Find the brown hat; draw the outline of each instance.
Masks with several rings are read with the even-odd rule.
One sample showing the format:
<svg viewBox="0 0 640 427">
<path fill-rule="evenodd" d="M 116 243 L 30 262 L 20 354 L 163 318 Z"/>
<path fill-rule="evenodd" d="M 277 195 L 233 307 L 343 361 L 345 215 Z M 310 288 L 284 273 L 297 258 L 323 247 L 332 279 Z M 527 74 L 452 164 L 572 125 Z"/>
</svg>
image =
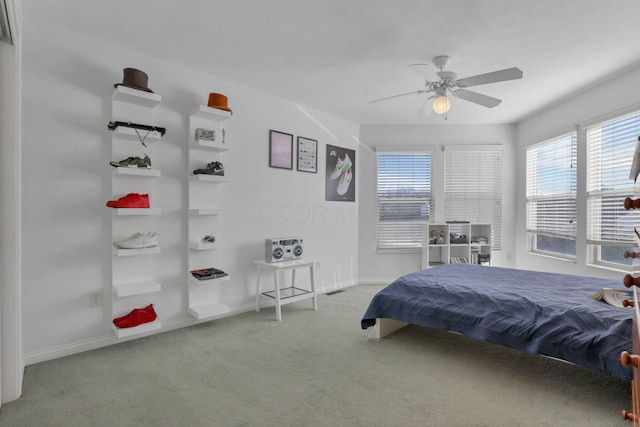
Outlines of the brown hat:
<svg viewBox="0 0 640 427">
<path fill-rule="evenodd" d="M 123 83 L 114 84 L 114 88 L 120 85 L 126 86 L 131 88 L 153 93 L 154 92 L 147 87 L 148 83 L 148 75 L 142 71 L 132 68 L 124 68 L 123 72 L 124 74 L 123 79 Z"/>
<path fill-rule="evenodd" d="M 228 100 L 226 96 L 218 93 L 210 93 L 208 100 L 208 107 L 224 110 L 232 113 L 232 109 L 228 108 Z"/>
</svg>

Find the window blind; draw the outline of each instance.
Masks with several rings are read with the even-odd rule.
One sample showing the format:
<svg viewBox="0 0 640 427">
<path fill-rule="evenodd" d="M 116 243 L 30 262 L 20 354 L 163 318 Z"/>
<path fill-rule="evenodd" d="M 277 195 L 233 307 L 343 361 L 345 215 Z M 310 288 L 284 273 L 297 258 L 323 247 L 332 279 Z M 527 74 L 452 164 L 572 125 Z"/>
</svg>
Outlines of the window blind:
<svg viewBox="0 0 640 427">
<path fill-rule="evenodd" d="M 450 221 L 469 221 L 473 223 L 483 223 L 492 225 L 492 249 L 501 249 L 502 180 L 502 150 L 500 146 L 464 147 L 455 146 L 447 147 L 445 149 L 444 182 L 445 204 L 445 220 Z"/>
<path fill-rule="evenodd" d="M 430 216 L 433 208 L 432 203 L 431 180 L 432 160 L 431 152 L 378 152 L 377 157 L 377 202 L 378 210 L 377 233 L 377 245 L 378 249 L 418 250 L 421 246 L 423 229 Z"/>
<path fill-rule="evenodd" d="M 576 235 L 577 155 L 577 132 L 572 132 L 529 147 L 526 153 L 526 224 L 527 231 L 542 235 L 576 240 Z"/>
<path fill-rule="evenodd" d="M 639 215 L 634 211 L 626 211 L 623 206 L 624 199 L 632 195 L 634 190 L 634 182 L 629 179 L 629 173 L 638 136 L 640 132 L 640 112 L 635 112 L 591 126 L 586 129 L 587 161 L 587 244 L 632 246 L 634 238 L 633 227 Z"/>
</svg>

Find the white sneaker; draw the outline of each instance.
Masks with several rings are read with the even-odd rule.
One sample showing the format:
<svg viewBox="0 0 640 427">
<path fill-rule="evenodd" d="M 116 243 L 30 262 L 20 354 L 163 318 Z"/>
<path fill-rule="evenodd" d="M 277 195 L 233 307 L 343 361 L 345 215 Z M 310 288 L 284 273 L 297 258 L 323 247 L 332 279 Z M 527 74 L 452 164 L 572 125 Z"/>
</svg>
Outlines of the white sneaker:
<svg viewBox="0 0 640 427">
<path fill-rule="evenodd" d="M 348 169 L 352 166 L 352 163 L 347 153 L 342 160 L 339 157 L 335 167 L 330 177 L 330 179 L 334 180 L 341 176 Z"/>
<path fill-rule="evenodd" d="M 150 232 L 148 233 L 136 233 L 132 235 L 126 239 L 118 242 L 114 242 L 113 245 L 118 248 L 125 249 L 139 249 L 158 246 L 158 242 L 157 238 L 158 234 L 154 232 Z"/>
<path fill-rule="evenodd" d="M 349 167 L 342 175 L 336 190 L 338 195 L 345 195 L 349 188 L 349 186 L 352 180 L 352 176 L 351 167 Z"/>
</svg>

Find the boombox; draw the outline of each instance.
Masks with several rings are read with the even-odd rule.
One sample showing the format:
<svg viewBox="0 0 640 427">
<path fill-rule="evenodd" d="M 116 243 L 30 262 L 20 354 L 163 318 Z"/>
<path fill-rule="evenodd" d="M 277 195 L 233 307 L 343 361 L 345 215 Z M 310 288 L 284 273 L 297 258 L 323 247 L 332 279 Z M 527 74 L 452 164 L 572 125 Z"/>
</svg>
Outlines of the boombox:
<svg viewBox="0 0 640 427">
<path fill-rule="evenodd" d="M 303 252 L 303 238 L 288 237 L 290 238 L 273 238 L 265 239 L 265 262 L 275 262 L 296 259 L 302 258 Z"/>
</svg>

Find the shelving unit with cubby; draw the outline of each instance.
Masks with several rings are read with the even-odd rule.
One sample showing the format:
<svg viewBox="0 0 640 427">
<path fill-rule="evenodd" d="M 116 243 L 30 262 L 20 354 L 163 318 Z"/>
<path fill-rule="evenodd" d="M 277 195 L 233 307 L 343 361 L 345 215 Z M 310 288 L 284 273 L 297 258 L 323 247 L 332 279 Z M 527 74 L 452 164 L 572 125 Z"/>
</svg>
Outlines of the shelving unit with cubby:
<svg viewBox="0 0 640 427">
<path fill-rule="evenodd" d="M 491 224 L 475 224 L 458 222 L 439 224 L 427 224 L 424 229 L 421 261 L 421 265 L 423 269 L 442 264 L 457 263 L 489 264 L 491 255 Z"/>
<path fill-rule="evenodd" d="M 160 246 L 135 249 L 122 249 L 114 246 L 113 242 L 124 240 L 135 233 L 155 231 L 154 217 L 161 214 L 160 209 L 154 206 L 154 180 L 161 176 L 161 171 L 153 168 L 154 150 L 156 143 L 162 140 L 162 134 L 155 130 L 139 130 L 129 127 L 119 126 L 111 131 L 111 161 L 118 162 L 129 157 L 143 157 L 149 154 L 152 168 L 114 167 L 107 164 L 111 169 L 111 200 L 116 200 L 130 193 L 149 194 L 150 208 L 111 208 L 111 234 L 112 254 L 111 317 L 115 318 L 128 314 L 132 309 L 146 306 L 153 302 L 153 294 L 161 291 L 162 285 L 154 279 L 154 255 L 160 253 Z M 161 95 L 138 90 L 119 85 L 112 94 L 112 121 L 154 125 L 154 109 L 161 101 Z M 118 328 L 111 325 L 118 338 L 128 337 L 162 328 L 159 319 L 131 328 Z"/>
<path fill-rule="evenodd" d="M 222 245 L 220 220 L 223 213 L 223 187 L 228 181 L 228 170 L 226 162 L 221 162 L 221 155 L 230 149 L 224 130 L 224 122 L 231 117 L 231 113 L 226 111 L 203 106 L 199 106 L 189 114 L 189 144 L 188 167 L 189 178 L 188 263 L 189 269 L 187 282 L 188 290 L 188 312 L 198 320 L 212 319 L 230 312 L 230 307 L 222 301 L 220 284 L 230 281 L 230 276 L 206 280 L 197 280 L 190 272 L 197 269 L 217 268 L 222 270 L 223 259 L 219 249 Z M 222 163 L 225 176 L 193 173 L 197 169 L 204 169 L 210 163 L 216 161 Z M 196 131 L 200 128 L 214 131 L 214 141 L 196 139 Z M 201 241 L 205 235 L 213 235 L 216 242 L 210 243 Z"/>
</svg>

